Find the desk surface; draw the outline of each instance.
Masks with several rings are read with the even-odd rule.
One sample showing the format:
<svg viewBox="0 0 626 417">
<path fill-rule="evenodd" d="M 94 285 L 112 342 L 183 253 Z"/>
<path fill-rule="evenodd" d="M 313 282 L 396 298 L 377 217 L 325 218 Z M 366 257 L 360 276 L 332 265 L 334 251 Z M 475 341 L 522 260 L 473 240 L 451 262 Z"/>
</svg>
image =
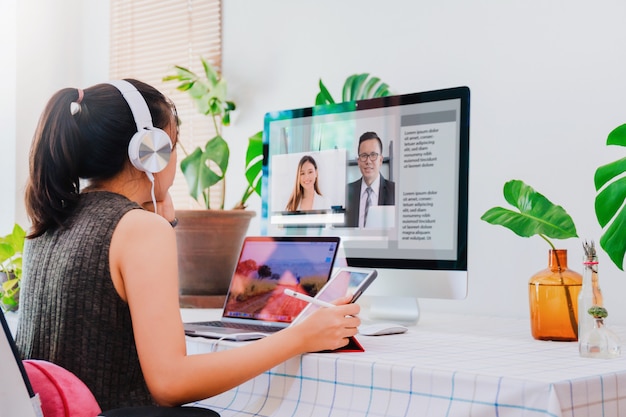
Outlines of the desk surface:
<svg viewBox="0 0 626 417">
<path fill-rule="evenodd" d="M 608 360 L 579 357 L 577 343 L 536 341 L 532 338 L 528 320 L 454 315 L 435 315 L 424 313 L 418 325 L 404 334 L 374 337 L 357 336 L 365 349 L 365 353 L 330 353 L 308 354 L 294 358 L 233 390 L 198 403 L 215 409 L 224 416 L 430 416 L 595 416 L 626 416 L 626 356 Z M 208 352 L 214 348 L 214 339 L 187 338 L 189 354 Z M 183 311 L 184 321 L 197 320 L 203 313 L 215 317 L 218 312 Z M 238 343 L 221 341 L 215 349 L 233 349 Z M 611 327 L 622 339 L 626 341 L 626 329 Z"/>
</svg>

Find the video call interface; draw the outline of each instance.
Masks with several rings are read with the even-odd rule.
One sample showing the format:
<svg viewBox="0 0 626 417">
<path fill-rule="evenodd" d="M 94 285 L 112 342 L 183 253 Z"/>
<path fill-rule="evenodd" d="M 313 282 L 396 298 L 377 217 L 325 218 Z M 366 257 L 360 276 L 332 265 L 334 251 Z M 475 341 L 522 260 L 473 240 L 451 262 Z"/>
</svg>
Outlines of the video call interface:
<svg viewBox="0 0 626 417">
<path fill-rule="evenodd" d="M 290 235 L 339 235 L 348 258 L 403 260 L 457 261 L 461 251 L 459 239 L 466 239 L 467 217 L 467 182 L 469 135 L 469 108 L 462 109 L 462 94 L 468 94 L 464 106 L 469 106 L 469 90 L 460 86 L 460 96 L 456 98 L 456 90 L 441 95 L 417 94 L 270 113 L 266 115 L 264 141 L 266 149 L 263 180 L 263 233 L 271 236 Z M 394 196 L 381 204 L 375 203 L 367 208 L 367 220 L 356 222 L 354 212 L 363 215 L 363 203 L 359 194 L 351 193 L 349 184 L 358 183 L 365 174 L 358 160 L 359 137 L 366 132 L 374 132 L 382 142 L 382 156 L 378 176 L 392 186 Z M 307 210 L 295 209 L 288 204 L 301 178 L 299 164 L 303 157 L 312 157 L 317 165 L 317 189 L 314 206 Z"/>
</svg>

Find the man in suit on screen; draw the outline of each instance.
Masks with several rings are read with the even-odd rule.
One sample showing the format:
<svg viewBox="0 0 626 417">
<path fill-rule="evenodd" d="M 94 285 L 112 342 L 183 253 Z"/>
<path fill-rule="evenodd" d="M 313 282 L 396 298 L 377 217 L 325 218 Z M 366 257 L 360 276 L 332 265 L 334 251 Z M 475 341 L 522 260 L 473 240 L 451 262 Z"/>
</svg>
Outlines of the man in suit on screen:
<svg viewBox="0 0 626 417">
<path fill-rule="evenodd" d="M 362 177 L 347 185 L 347 202 L 345 227 L 367 227 L 367 213 L 370 207 L 378 205 L 385 205 L 390 206 L 395 205 L 395 183 L 384 178 L 380 172 L 383 160 L 382 149 L 382 141 L 375 132 L 365 132 L 359 139 L 357 162 L 361 173 Z"/>
</svg>

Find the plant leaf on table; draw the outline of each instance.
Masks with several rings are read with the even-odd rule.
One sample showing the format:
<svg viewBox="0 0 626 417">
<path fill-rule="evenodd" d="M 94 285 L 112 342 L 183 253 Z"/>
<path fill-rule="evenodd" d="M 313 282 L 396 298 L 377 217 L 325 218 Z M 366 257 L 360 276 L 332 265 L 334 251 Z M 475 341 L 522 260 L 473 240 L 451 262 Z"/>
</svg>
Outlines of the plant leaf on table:
<svg viewBox="0 0 626 417">
<path fill-rule="evenodd" d="M 520 211 L 518 212 L 500 207 L 495 207 L 484 213 L 481 219 L 491 224 L 504 226 L 523 238 L 538 235 L 549 244 L 553 251 L 557 249 L 548 238 L 564 239 L 578 236 L 573 220 L 562 207 L 554 204 L 531 187 L 520 180 L 512 180 L 505 183 L 503 190 L 505 200 Z M 564 286 L 569 323 L 573 333 L 577 338 L 578 330 L 578 324 L 571 294 Z M 556 257 L 561 285 L 564 285 L 561 265 L 558 257 Z"/>
<path fill-rule="evenodd" d="M 626 157 L 599 167 L 596 171 L 594 177 L 594 183 L 597 194 L 595 200 L 595 211 L 597 219 L 604 232 L 600 240 L 600 245 L 619 269 L 623 270 L 624 257 L 626 253 L 626 208 L 622 208 L 626 195 L 626 178 L 622 176 L 626 171 Z M 607 138 L 606 145 L 626 146 L 626 123 L 612 130 Z"/>
<path fill-rule="evenodd" d="M 511 205 L 519 210 L 519 212 L 500 207 L 494 207 L 484 213 L 481 219 L 491 224 L 504 226 L 523 238 L 538 235 L 548 242 L 551 247 L 556 249 L 548 238 L 563 239 L 577 237 L 576 227 L 572 219 L 562 207 L 554 204 L 521 180 L 512 180 L 505 183 L 503 190 L 505 200 Z"/>
</svg>

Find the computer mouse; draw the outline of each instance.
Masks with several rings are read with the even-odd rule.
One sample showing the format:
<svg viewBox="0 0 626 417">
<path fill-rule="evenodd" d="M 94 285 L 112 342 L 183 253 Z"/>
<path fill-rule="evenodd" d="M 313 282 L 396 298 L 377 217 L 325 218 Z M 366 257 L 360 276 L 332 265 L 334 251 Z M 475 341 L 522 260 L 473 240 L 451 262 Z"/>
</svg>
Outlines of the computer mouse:
<svg viewBox="0 0 626 417">
<path fill-rule="evenodd" d="M 359 328 L 359 334 L 367 336 L 375 336 L 397 334 L 404 333 L 409 329 L 405 326 L 397 323 L 382 322 L 378 323 L 374 323 L 361 325 Z"/>
</svg>

